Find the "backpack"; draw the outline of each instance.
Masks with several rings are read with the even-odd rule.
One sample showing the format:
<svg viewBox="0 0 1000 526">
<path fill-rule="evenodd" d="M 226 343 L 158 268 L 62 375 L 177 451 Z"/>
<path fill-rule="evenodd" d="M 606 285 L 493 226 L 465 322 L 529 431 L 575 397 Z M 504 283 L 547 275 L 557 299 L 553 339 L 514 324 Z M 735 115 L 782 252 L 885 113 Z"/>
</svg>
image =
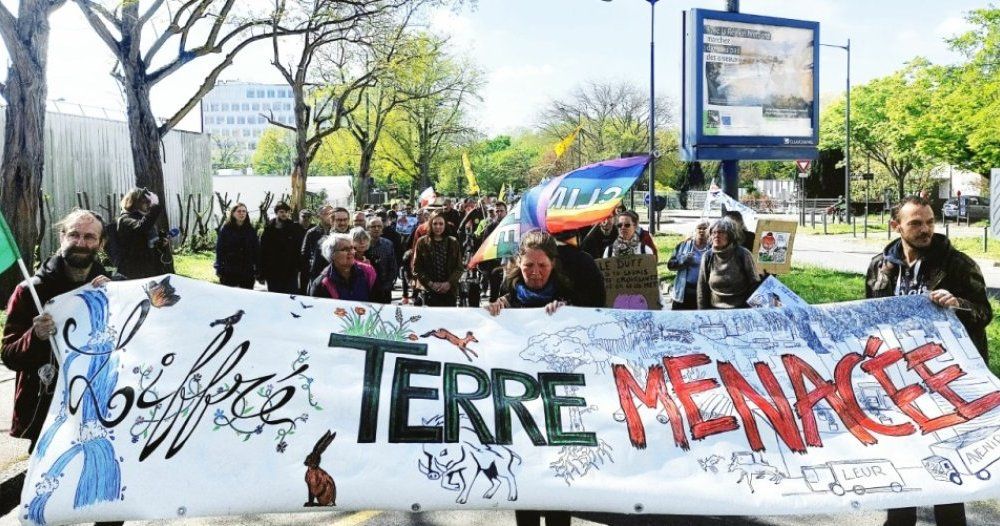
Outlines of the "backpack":
<svg viewBox="0 0 1000 526">
<path fill-rule="evenodd" d="M 117 269 L 122 255 L 121 248 L 118 237 L 118 221 L 116 220 L 104 225 L 105 235 L 105 240 L 104 251 L 108 257 L 111 266 Z"/>
</svg>

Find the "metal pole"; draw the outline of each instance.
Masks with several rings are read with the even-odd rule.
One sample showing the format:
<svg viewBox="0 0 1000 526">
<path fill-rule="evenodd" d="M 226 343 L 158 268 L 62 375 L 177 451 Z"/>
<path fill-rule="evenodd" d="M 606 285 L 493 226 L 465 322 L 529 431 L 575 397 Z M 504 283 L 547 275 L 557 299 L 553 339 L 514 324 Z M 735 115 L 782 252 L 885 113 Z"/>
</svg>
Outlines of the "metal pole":
<svg viewBox="0 0 1000 526">
<path fill-rule="evenodd" d="M 845 124 L 846 132 L 845 165 L 845 211 L 848 221 L 852 221 L 850 212 L 851 208 L 850 161 L 851 128 L 850 119 L 850 103 L 851 89 L 850 72 L 851 50 L 850 39 L 848 39 L 847 44 L 845 48 L 847 53 L 846 90 Z"/>
<path fill-rule="evenodd" d="M 651 27 L 650 38 L 650 98 L 649 121 L 649 150 L 650 158 L 648 174 L 649 195 L 648 217 L 650 234 L 655 234 L 657 229 L 655 211 L 655 162 L 656 164 L 655 114 L 655 4 L 657 0 L 648 0 L 651 7 L 651 12 L 650 23 Z"/>
<path fill-rule="evenodd" d="M 722 188 L 724 193 L 737 200 L 739 199 L 738 185 L 739 183 L 739 160 L 723 160 L 721 164 L 722 170 Z M 726 0 L 726 11 L 735 13 L 739 13 L 739 0 Z"/>
</svg>

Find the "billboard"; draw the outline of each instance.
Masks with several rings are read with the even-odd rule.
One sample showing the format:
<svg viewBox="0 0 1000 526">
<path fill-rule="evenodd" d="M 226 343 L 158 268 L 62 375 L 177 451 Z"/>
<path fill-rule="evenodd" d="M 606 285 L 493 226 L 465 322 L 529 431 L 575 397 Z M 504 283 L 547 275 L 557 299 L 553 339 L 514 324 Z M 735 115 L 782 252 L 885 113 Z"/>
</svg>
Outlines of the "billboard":
<svg viewBox="0 0 1000 526">
<path fill-rule="evenodd" d="M 685 160 L 734 159 L 811 159 L 816 157 L 819 125 L 818 88 L 818 23 L 753 15 L 695 9 L 687 12 L 685 18 L 684 92 L 682 148 Z"/>
</svg>

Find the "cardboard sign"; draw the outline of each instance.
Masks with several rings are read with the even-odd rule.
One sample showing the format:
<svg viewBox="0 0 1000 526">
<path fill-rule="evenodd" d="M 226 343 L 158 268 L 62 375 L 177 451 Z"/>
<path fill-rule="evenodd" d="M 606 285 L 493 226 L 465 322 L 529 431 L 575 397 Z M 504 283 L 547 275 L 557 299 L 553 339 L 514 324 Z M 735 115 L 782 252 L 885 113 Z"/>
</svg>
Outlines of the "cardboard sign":
<svg viewBox="0 0 1000 526">
<path fill-rule="evenodd" d="M 622 256 L 597 259 L 596 263 L 604 275 L 606 295 L 606 306 L 621 309 L 656 310 L 661 309 L 658 279 L 656 268 L 656 257 L 650 253 L 644 255 Z"/>
<path fill-rule="evenodd" d="M 752 253 L 755 262 L 759 269 L 767 271 L 773 274 L 784 274 L 790 272 L 793 246 L 797 223 L 793 221 L 769 220 L 759 220 L 756 229 L 756 236 Z"/>
<path fill-rule="evenodd" d="M 118 282 L 97 289 L 86 286 L 56 298 L 45 310 L 53 316 L 59 372 L 41 436 L 32 455 L 16 515 L 25 525 L 310 511 L 390 510 L 561 509 L 589 512 L 716 515 L 840 513 L 1000 498 L 1000 381 L 990 373 L 954 312 L 918 295 L 799 308 L 658 312 L 564 307 L 549 316 L 541 309 L 506 309 L 494 318 L 481 308 L 420 308 L 369 304 L 241 290 L 175 276 Z"/>
</svg>

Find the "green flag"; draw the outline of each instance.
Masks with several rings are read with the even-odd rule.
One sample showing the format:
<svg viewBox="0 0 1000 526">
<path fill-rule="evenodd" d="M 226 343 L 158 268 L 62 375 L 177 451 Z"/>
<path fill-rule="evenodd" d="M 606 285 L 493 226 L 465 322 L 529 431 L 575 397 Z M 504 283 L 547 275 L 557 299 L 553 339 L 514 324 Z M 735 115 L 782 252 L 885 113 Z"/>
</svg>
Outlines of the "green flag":
<svg viewBox="0 0 1000 526">
<path fill-rule="evenodd" d="M 7 223 L 2 214 L 0 214 L 0 272 L 5 271 L 20 258 L 18 248 L 13 235 Z"/>
</svg>

